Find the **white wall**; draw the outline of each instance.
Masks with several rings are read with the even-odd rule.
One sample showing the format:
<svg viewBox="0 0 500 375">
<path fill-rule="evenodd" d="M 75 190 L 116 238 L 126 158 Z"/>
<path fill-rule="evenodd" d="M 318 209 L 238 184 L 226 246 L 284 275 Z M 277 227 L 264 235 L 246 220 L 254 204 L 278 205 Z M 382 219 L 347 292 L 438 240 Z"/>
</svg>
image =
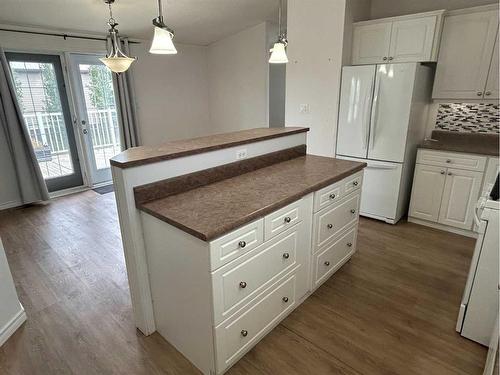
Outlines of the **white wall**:
<svg viewBox="0 0 500 375">
<path fill-rule="evenodd" d="M 181 45 L 176 44 L 178 55 L 150 55 L 144 45 L 131 45 L 131 53 L 139 58 L 133 67 L 133 73 L 141 139 L 144 145 L 158 144 L 166 141 L 205 135 L 211 133 L 208 99 L 207 47 Z"/>
<path fill-rule="evenodd" d="M 208 66 L 209 100 L 211 132 L 217 133 L 257 127 L 263 127 L 268 126 L 268 70 L 267 23 L 261 23 L 212 44 L 208 46 Z"/>
<path fill-rule="evenodd" d="M 396 0 L 371 0 L 371 18 L 380 18 L 421 12 L 444 9 L 449 10 L 459 9 L 495 3 L 499 2 L 496 0 Z"/>
<path fill-rule="evenodd" d="M 10 337 L 22 322 L 26 321 L 26 316 L 24 310 L 19 301 L 15 288 L 10 270 L 7 261 L 2 243 L 0 238 L 0 321 L 0 346 Z"/>
<path fill-rule="evenodd" d="M 290 62 L 287 67 L 286 88 L 286 125 L 310 126 L 311 130 L 308 134 L 308 153 L 327 156 L 334 156 L 337 123 L 344 26 L 345 0 L 332 1 L 328 0 L 288 0 L 288 11 L 287 26 L 289 43 L 288 54 Z M 306 104 L 310 106 L 310 113 L 300 113 L 300 104 Z"/>
</svg>

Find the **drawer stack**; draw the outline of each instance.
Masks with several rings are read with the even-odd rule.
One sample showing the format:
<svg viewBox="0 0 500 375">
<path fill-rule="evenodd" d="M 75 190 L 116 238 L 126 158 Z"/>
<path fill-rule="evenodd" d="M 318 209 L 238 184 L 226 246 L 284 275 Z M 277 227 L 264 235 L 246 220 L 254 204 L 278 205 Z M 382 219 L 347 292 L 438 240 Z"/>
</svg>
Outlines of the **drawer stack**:
<svg viewBox="0 0 500 375">
<path fill-rule="evenodd" d="M 229 367 L 238 359 L 289 312 L 295 307 L 297 301 L 302 299 L 310 289 L 308 273 L 310 265 L 310 229 L 312 213 L 312 194 L 309 195 L 210 243 L 211 254 L 214 332 L 216 345 L 216 365 L 219 370 Z"/>
<path fill-rule="evenodd" d="M 356 250 L 357 226 L 359 218 L 360 192 L 363 174 L 360 172 L 348 178 L 317 191 L 314 195 L 314 207 L 312 249 L 313 254 L 312 265 L 312 289 L 317 288 L 342 266 L 348 260 Z"/>
</svg>

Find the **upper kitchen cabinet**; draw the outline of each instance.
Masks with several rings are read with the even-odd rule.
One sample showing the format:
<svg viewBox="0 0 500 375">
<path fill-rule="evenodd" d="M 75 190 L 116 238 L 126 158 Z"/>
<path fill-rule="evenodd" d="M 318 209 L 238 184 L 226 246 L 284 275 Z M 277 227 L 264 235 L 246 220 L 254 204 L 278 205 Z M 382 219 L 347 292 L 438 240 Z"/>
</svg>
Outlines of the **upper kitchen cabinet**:
<svg viewBox="0 0 500 375">
<path fill-rule="evenodd" d="M 392 62 L 409 62 L 432 61 L 436 60 L 442 21 L 443 11 L 435 11 L 398 17 L 394 17 L 360 22 L 354 24 L 352 51 L 352 65 Z"/>
<path fill-rule="evenodd" d="M 445 17 L 433 91 L 433 99 L 498 99 L 498 28 L 498 8 L 489 6 L 475 8 L 471 10 L 462 10 L 449 12 Z"/>
</svg>

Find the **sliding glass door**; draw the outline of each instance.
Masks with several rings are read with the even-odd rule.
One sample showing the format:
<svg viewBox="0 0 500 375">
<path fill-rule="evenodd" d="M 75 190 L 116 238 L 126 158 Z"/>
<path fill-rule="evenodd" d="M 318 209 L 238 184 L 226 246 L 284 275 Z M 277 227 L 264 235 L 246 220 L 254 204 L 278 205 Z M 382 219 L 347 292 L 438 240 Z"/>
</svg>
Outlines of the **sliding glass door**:
<svg viewBox="0 0 500 375">
<path fill-rule="evenodd" d="M 88 161 L 92 183 L 97 184 L 111 180 L 111 175 L 109 159 L 121 151 L 120 137 L 116 104 L 111 73 L 99 60 L 97 55 L 83 55 L 71 54 L 71 72 L 80 125 L 82 130 Z"/>
<path fill-rule="evenodd" d="M 31 140 L 37 160 L 50 192 L 83 185 L 83 180 L 80 165 L 65 86 L 60 56 L 56 55 L 28 54 L 24 53 L 6 53 L 13 76 L 16 94 Z"/>
</svg>

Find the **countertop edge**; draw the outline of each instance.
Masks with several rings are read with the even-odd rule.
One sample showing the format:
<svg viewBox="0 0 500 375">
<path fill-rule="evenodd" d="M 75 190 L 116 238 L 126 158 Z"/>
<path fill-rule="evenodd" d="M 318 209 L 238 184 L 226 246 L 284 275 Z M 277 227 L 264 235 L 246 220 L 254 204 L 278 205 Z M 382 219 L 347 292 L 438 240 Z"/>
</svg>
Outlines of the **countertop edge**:
<svg viewBox="0 0 500 375">
<path fill-rule="evenodd" d="M 315 184 L 300 192 L 279 201 L 274 204 L 265 207 L 245 217 L 215 231 L 204 233 L 199 232 L 178 222 L 156 212 L 150 209 L 143 204 L 137 206 L 137 209 L 149 214 L 158 219 L 178 228 L 183 231 L 194 236 L 203 241 L 208 242 L 228 233 L 229 232 L 279 209 L 297 200 L 310 193 L 321 189 L 345 178 L 364 169 L 368 165 L 365 163 L 361 163 L 359 165 L 346 172 L 340 174 Z"/>
<path fill-rule="evenodd" d="M 259 136 L 232 142 L 223 143 L 182 151 L 164 155 L 156 155 L 137 160 L 125 161 L 120 161 L 113 158 L 110 159 L 110 165 L 122 169 L 123 169 L 169 160 L 191 155 L 238 146 L 240 145 L 258 142 L 287 136 L 310 131 L 309 127 L 290 127 L 284 129 L 291 129 L 285 132 Z"/>
<path fill-rule="evenodd" d="M 500 152 L 487 152 L 483 151 L 481 152 L 474 150 L 475 151 L 464 150 L 463 147 L 450 145 L 444 145 L 444 147 L 442 142 L 440 146 L 429 144 L 422 143 L 417 146 L 417 148 L 437 151 L 448 152 L 453 152 L 467 154 L 471 154 L 492 157 L 500 157 Z"/>
</svg>

